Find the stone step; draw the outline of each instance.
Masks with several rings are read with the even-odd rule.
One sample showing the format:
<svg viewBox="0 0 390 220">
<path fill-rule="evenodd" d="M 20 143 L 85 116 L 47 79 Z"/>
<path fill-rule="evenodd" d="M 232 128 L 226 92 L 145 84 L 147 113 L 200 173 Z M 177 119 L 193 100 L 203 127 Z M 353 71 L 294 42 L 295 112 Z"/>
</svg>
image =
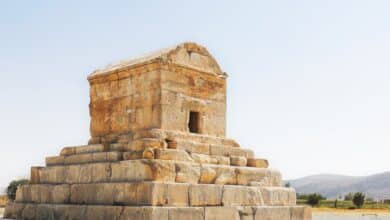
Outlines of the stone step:
<svg viewBox="0 0 390 220">
<path fill-rule="evenodd" d="M 202 143 L 190 140 L 184 139 L 175 139 L 175 143 L 172 145 L 173 144 L 168 144 L 168 148 L 172 148 L 186 150 L 187 152 L 194 153 L 205 154 L 219 156 L 242 156 L 248 158 L 253 158 L 254 154 L 251 150 L 234 147 L 231 147 L 223 145 L 204 143 Z"/>
<path fill-rule="evenodd" d="M 122 152 L 100 152 L 96 153 L 89 153 L 77 154 L 66 156 L 59 156 L 47 157 L 46 160 L 46 166 L 66 165 L 77 164 L 91 163 L 104 162 L 110 162 L 121 161 L 122 159 Z"/>
<path fill-rule="evenodd" d="M 235 140 L 227 138 L 212 136 L 207 136 L 209 135 L 191 133 L 187 132 L 173 131 L 158 129 L 149 129 L 151 130 L 146 130 L 137 132 L 134 136 L 133 139 L 145 138 L 155 138 L 167 140 L 179 140 L 177 139 L 186 140 L 191 140 L 195 142 L 209 144 L 219 145 L 223 145 L 229 147 L 240 147 L 240 146 Z"/>
<path fill-rule="evenodd" d="M 294 190 L 289 188 L 279 187 L 263 187 L 241 186 L 203 184 L 168 183 L 155 182 L 138 182 L 134 183 L 104 183 L 82 184 L 66 184 L 58 185 L 42 184 L 24 185 L 18 188 L 16 202 L 25 203 L 67 204 L 109 205 L 156 206 L 177 206 L 181 207 L 190 206 L 260 206 L 264 205 L 271 206 L 282 206 L 295 205 L 296 199 Z"/>
<path fill-rule="evenodd" d="M 221 165 L 192 163 L 188 162 L 151 159 L 142 159 L 140 160 L 129 160 L 117 162 L 94 163 L 75 165 L 52 166 L 40 168 L 34 171 L 34 176 L 38 176 L 32 181 L 36 183 L 60 184 L 112 182 L 152 181 L 160 181 L 186 183 L 196 183 L 228 185 L 242 185 L 265 186 L 281 186 L 281 177 L 280 172 L 275 170 L 266 168 L 240 167 Z M 40 175 L 35 175 L 37 171 Z"/>
<path fill-rule="evenodd" d="M 154 149 L 149 148 L 139 151 L 131 151 L 123 153 L 123 160 L 146 159 L 172 160 L 175 161 L 193 162 L 201 164 L 211 164 L 230 165 L 231 160 L 229 157 L 209 155 L 205 154 L 189 153 L 187 151 L 178 149 L 162 149 L 158 148 Z"/>
<path fill-rule="evenodd" d="M 91 205 L 72 205 L 52 204 L 12 203 L 5 209 L 4 218 L 27 220 L 32 219 L 65 219 L 100 220 L 165 220 L 181 220 L 185 219 L 192 220 L 272 220 L 311 220 L 311 212 L 310 208 L 302 206 L 276 206 L 272 207 L 262 206 L 230 207 L 148 207 L 111 206 Z"/>
<path fill-rule="evenodd" d="M 108 150 L 104 145 L 100 144 L 92 144 L 94 145 L 89 145 L 73 146 L 65 147 L 61 150 L 60 155 L 61 156 L 68 156 L 78 154 L 92 153 L 101 152 L 109 151 Z"/>
<path fill-rule="evenodd" d="M 174 139 L 148 138 L 140 138 L 130 142 L 128 145 L 123 146 L 123 144 L 111 144 L 111 148 L 118 149 L 122 148 L 126 151 L 140 151 L 144 150 L 148 148 L 159 149 L 167 149 L 165 148 L 184 150 L 190 153 L 194 153 L 210 155 L 217 156 L 225 156 L 229 157 L 232 156 L 236 156 L 248 158 L 253 158 L 254 154 L 252 150 L 239 148 L 221 144 L 214 144 L 206 142 L 198 142 L 194 140 L 190 139 L 182 139 L 178 138 Z"/>
<path fill-rule="evenodd" d="M 248 158 L 247 161 L 247 166 L 251 167 L 266 168 L 270 165 L 269 164 L 268 160 L 264 159 L 256 158 Z"/>
</svg>

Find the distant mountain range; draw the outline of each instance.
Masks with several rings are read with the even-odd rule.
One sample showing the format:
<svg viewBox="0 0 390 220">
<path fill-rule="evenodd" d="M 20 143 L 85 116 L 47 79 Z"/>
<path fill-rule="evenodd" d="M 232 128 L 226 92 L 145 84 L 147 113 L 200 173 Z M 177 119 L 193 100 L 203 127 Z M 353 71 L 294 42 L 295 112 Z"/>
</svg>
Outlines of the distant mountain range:
<svg viewBox="0 0 390 220">
<path fill-rule="evenodd" d="M 328 174 L 324 174 L 309 176 L 298 179 L 284 181 L 290 183 L 292 187 L 296 188 L 297 193 L 303 194 L 314 193 L 320 193 L 328 198 L 337 198 L 342 195 L 342 197 L 350 192 L 364 192 L 367 196 L 376 200 L 390 199 L 390 172 L 383 173 L 362 177 L 358 177 L 338 175 Z"/>
</svg>

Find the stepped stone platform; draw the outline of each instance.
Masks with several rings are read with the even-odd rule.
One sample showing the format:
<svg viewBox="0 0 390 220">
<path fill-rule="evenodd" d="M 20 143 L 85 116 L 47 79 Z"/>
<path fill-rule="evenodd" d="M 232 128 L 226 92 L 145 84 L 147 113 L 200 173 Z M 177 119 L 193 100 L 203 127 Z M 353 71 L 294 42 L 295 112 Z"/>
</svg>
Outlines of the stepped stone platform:
<svg viewBox="0 0 390 220">
<path fill-rule="evenodd" d="M 235 141 L 225 137 L 226 111 L 226 75 L 205 48 L 193 43 L 186 43 L 163 50 L 138 59 L 126 61 L 96 71 L 89 76 L 91 102 L 90 106 L 91 122 L 91 136 L 88 145 L 64 147 L 57 156 L 46 157 L 46 167 L 31 167 L 30 184 L 18 187 L 15 201 L 6 208 L 4 217 L 14 219 L 78 219 L 96 220 L 100 219 L 179 220 L 185 219 L 202 220 L 311 220 L 311 212 L 309 208 L 296 205 L 296 194 L 294 189 L 282 187 L 282 180 L 280 172 L 270 168 L 267 159 L 255 157 L 253 151 L 242 147 Z"/>
</svg>

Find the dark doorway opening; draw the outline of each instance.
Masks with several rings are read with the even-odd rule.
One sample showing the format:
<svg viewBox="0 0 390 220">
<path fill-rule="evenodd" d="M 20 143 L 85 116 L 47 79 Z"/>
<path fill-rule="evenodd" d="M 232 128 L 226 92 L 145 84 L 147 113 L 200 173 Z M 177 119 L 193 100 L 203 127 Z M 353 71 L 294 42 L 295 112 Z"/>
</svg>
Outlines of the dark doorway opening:
<svg viewBox="0 0 390 220">
<path fill-rule="evenodd" d="M 192 133 L 200 133 L 200 114 L 201 113 L 197 112 L 190 111 L 189 118 L 189 125 L 188 123 L 189 131 Z"/>
</svg>

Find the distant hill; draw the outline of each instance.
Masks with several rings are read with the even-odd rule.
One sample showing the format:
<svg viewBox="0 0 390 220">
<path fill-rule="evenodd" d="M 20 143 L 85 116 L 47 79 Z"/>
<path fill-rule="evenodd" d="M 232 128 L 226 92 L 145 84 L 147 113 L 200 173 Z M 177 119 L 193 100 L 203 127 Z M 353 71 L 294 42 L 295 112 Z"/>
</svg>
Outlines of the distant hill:
<svg viewBox="0 0 390 220">
<path fill-rule="evenodd" d="M 315 175 L 293 180 L 287 180 L 291 185 L 293 187 L 296 189 L 297 193 L 303 194 L 314 193 L 320 193 L 328 198 L 336 198 L 341 195 L 342 196 L 350 192 L 363 192 L 367 194 L 367 196 L 376 200 L 390 199 L 390 172 L 387 172 L 363 177 L 343 176 L 341 175 L 325 174 Z"/>
</svg>

